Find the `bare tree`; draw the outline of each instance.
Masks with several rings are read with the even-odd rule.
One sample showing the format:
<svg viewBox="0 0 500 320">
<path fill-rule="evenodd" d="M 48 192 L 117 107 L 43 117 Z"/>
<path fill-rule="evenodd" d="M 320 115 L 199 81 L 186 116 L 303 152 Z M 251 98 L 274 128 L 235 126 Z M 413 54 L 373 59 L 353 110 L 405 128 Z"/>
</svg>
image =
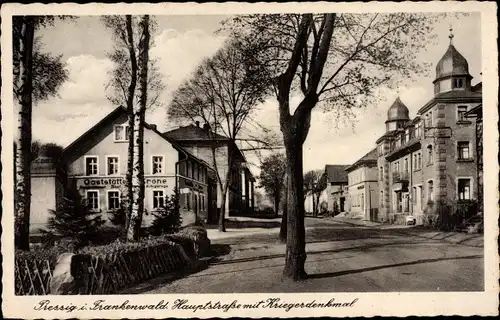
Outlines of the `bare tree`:
<svg viewBox="0 0 500 320">
<path fill-rule="evenodd" d="M 134 128 L 134 107 L 140 100 L 140 90 L 137 90 L 137 83 L 139 75 L 138 56 L 141 44 L 140 40 L 142 39 L 140 17 L 128 15 L 124 16 L 104 16 L 102 20 L 105 26 L 112 32 L 115 43 L 112 52 L 108 53 L 108 58 L 113 61 L 115 66 L 110 72 L 111 77 L 106 89 L 110 89 L 111 93 L 108 97 L 109 101 L 116 105 L 125 105 L 127 110 L 128 120 L 128 128 Z M 157 60 L 147 58 L 147 84 L 146 109 L 151 110 L 162 106 L 162 102 L 159 98 L 165 87 L 160 73 L 157 66 Z M 134 130 L 130 129 L 126 133 L 128 140 L 128 155 L 126 181 L 127 183 L 125 191 L 123 204 L 125 207 L 126 220 L 125 229 L 129 229 L 130 217 L 132 213 L 132 197 L 133 193 L 132 184 L 132 178 L 134 166 Z M 156 30 L 156 21 L 149 19 L 149 34 Z M 151 39 L 149 39 L 149 49 L 154 45 Z"/>
<path fill-rule="evenodd" d="M 14 99 L 18 113 L 18 128 L 16 146 L 14 151 L 15 171 L 14 187 L 15 191 L 15 247 L 22 250 L 29 250 L 29 235 L 31 192 L 31 166 L 32 156 L 31 152 L 32 136 L 32 111 L 34 103 L 45 100 L 55 95 L 64 81 L 68 79 L 68 73 L 59 55 L 55 57 L 40 52 L 41 42 L 34 36 L 37 29 L 52 25 L 57 17 L 53 16 L 13 16 L 13 55 Z"/>
<path fill-rule="evenodd" d="M 169 118 L 175 120 L 186 120 L 194 122 L 201 120 L 211 128 L 205 132 L 212 141 L 212 164 L 215 170 L 217 181 L 222 195 L 219 219 L 219 230 L 224 232 L 225 205 L 228 189 L 232 176 L 238 165 L 235 161 L 237 149 L 237 142 L 245 142 L 252 150 L 269 147 L 270 143 L 263 137 L 241 137 L 242 129 L 254 111 L 256 106 L 261 103 L 268 90 L 269 86 L 262 74 L 263 68 L 250 64 L 249 49 L 237 41 L 230 41 L 212 57 L 203 61 L 189 80 L 182 84 L 176 92 L 168 111 Z M 217 161 L 217 153 L 221 152 L 218 136 L 224 136 L 229 140 L 227 152 L 228 164 L 227 170 L 224 174 L 223 168 L 219 168 Z"/>
<path fill-rule="evenodd" d="M 419 52 L 429 41 L 433 23 L 438 15 L 410 13 L 329 14 L 282 14 L 237 16 L 224 23 L 223 30 L 230 31 L 235 38 L 252 43 L 258 48 L 252 54 L 255 64 L 265 66 L 269 77 L 273 80 L 273 89 L 279 105 L 280 127 L 283 135 L 287 158 L 288 176 L 288 199 L 287 240 L 284 277 L 296 280 L 307 277 L 304 267 L 306 258 L 305 245 L 303 171 L 303 144 L 309 133 L 311 113 L 316 106 L 323 106 L 324 110 L 336 112 L 337 116 L 352 115 L 352 108 L 365 107 L 376 101 L 377 96 L 376 89 L 383 85 L 390 87 L 403 77 L 409 78 L 426 69 L 415 60 Z M 297 107 L 289 105 L 292 95 L 302 96 Z"/>
</svg>

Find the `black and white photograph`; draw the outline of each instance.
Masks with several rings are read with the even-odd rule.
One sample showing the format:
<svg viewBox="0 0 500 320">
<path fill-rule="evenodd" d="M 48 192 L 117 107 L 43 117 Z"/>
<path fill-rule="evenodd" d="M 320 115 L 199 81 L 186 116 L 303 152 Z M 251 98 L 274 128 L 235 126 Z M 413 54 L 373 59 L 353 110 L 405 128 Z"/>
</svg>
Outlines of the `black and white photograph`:
<svg viewBox="0 0 500 320">
<path fill-rule="evenodd" d="M 498 144 L 497 111 L 498 75 L 496 3 L 320 3 L 301 4 L 119 4 L 2 5 L 2 207 L 3 311 L 5 316 L 23 318 L 83 318 L 322 316 L 498 315 Z"/>
</svg>

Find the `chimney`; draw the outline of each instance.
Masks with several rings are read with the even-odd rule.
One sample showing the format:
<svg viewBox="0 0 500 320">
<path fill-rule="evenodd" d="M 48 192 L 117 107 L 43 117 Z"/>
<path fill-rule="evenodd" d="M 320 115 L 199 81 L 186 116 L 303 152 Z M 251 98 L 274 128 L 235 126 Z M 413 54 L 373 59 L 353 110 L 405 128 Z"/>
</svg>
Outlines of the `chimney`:
<svg viewBox="0 0 500 320">
<path fill-rule="evenodd" d="M 199 121 L 195 121 L 196 126 L 199 127 L 200 123 Z"/>
</svg>

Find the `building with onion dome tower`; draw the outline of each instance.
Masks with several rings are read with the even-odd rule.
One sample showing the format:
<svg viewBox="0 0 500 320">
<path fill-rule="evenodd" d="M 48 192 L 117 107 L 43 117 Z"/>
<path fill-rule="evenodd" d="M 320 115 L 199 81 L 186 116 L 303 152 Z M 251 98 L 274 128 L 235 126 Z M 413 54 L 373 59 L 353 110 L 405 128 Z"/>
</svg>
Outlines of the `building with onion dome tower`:
<svg viewBox="0 0 500 320">
<path fill-rule="evenodd" d="M 475 132 L 475 119 L 465 116 L 467 112 L 482 104 L 482 84 L 473 85 L 467 60 L 453 45 L 453 34 L 449 33 L 450 43 L 448 48 L 437 64 L 434 85 L 434 96 L 419 110 L 413 120 L 409 116 L 409 110 L 399 96 L 388 109 L 385 134 L 377 140 L 378 197 L 380 202 L 378 214 L 370 219 L 392 223 L 403 224 L 414 218 L 417 224 L 424 224 L 444 216 L 442 212 L 446 211 L 461 221 L 469 219 L 472 211 L 467 209 L 473 206 L 478 197 L 478 174 Z"/>
</svg>

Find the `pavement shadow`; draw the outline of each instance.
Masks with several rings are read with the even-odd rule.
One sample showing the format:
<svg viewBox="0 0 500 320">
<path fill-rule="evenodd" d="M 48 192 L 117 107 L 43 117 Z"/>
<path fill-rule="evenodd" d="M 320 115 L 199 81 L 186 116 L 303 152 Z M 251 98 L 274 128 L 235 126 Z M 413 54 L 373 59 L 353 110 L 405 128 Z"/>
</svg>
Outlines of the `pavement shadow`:
<svg viewBox="0 0 500 320">
<path fill-rule="evenodd" d="M 211 263 L 216 262 L 222 260 L 222 257 L 229 254 L 231 251 L 231 246 L 227 244 L 211 244 L 210 249 L 211 252 L 210 255 L 212 257 L 210 260 Z"/>
<path fill-rule="evenodd" d="M 257 228 L 276 228 L 281 226 L 281 223 L 278 221 L 244 221 L 230 220 L 226 220 L 225 223 L 225 228 L 228 229 L 234 229 Z M 218 225 L 213 224 L 204 225 L 206 229 L 217 229 Z"/>
<path fill-rule="evenodd" d="M 367 244 L 358 246 L 354 246 L 343 248 L 323 250 L 319 250 L 307 251 L 307 255 L 325 254 L 332 253 L 337 253 L 351 251 L 359 251 L 363 252 L 367 251 L 371 249 L 384 247 L 388 246 L 409 245 L 413 245 L 421 243 L 424 245 L 425 241 L 402 241 L 398 242 L 384 243 L 371 244 Z M 228 260 L 216 259 L 211 260 L 209 264 L 214 265 L 231 264 L 248 262 L 268 260 L 285 257 L 285 253 L 280 253 L 278 254 L 262 255 L 250 257 L 236 258 Z"/>
<path fill-rule="evenodd" d="M 336 277 L 345 275 L 354 274 L 372 271 L 383 269 L 420 264 L 436 262 L 443 261 L 453 260 L 472 259 L 483 258 L 483 255 L 470 255 L 472 256 L 454 257 L 442 258 L 426 259 L 422 259 L 414 261 L 392 264 L 371 267 L 349 270 L 334 272 L 325 273 L 313 274 L 308 275 L 307 279 L 319 279 L 323 278 Z"/>
</svg>

